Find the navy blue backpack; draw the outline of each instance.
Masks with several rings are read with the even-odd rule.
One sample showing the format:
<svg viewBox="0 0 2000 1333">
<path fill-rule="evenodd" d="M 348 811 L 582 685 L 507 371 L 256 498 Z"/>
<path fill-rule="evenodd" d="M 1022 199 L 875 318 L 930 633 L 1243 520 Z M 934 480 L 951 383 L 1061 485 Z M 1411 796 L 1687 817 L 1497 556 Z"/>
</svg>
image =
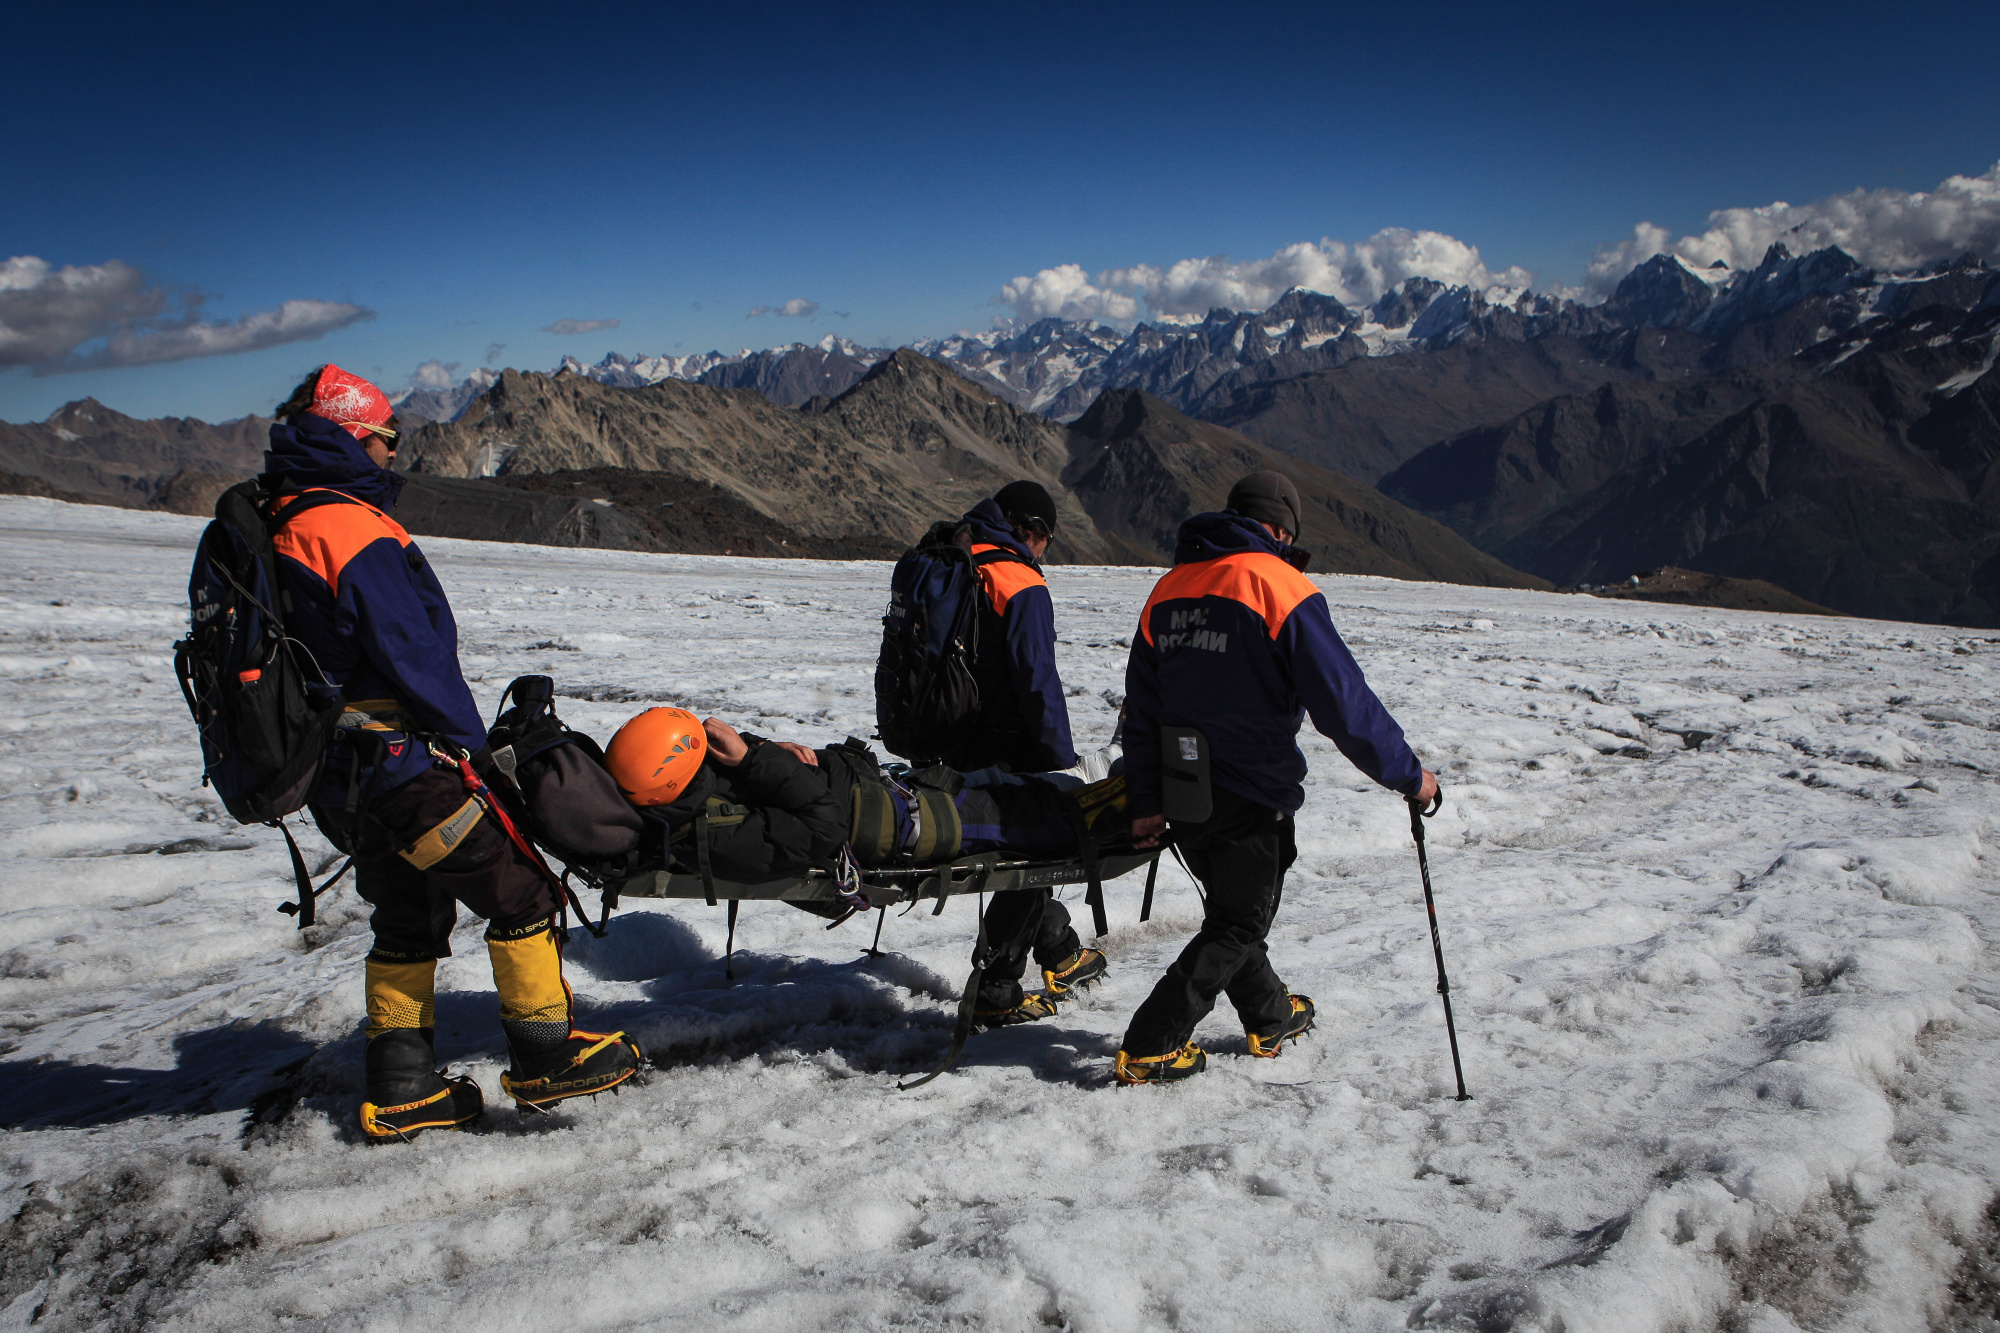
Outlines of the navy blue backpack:
<svg viewBox="0 0 2000 1333">
<path fill-rule="evenodd" d="M 241 823 L 277 823 L 307 803 L 344 704 L 340 689 L 327 681 L 307 650 L 286 633 L 272 537 L 283 522 L 306 509 L 329 503 L 360 503 L 333 491 L 309 491 L 271 515 L 271 499 L 251 480 L 224 492 L 198 546 L 189 584 L 191 629 L 175 647 L 176 672 L 201 738 L 205 785 L 213 785 L 229 813 Z"/>
<path fill-rule="evenodd" d="M 1004 549 L 973 553 L 969 527 L 944 521 L 934 525 L 919 543 L 905 552 L 894 567 L 876 676 L 877 726 L 885 749 L 919 765 L 940 757 L 980 713 L 980 694 L 977 677 L 982 586 L 977 568 L 998 561 L 1021 561 L 1017 553 Z"/>
</svg>

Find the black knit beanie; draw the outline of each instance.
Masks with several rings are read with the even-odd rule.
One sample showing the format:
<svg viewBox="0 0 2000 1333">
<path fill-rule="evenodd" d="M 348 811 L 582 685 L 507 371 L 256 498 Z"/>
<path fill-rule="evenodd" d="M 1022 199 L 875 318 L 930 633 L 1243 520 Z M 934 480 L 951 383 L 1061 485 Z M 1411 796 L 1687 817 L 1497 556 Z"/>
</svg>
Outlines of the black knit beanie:
<svg viewBox="0 0 2000 1333">
<path fill-rule="evenodd" d="M 993 498 L 1003 514 L 1011 518 L 1017 516 L 1041 521 L 1052 535 L 1057 527 L 1057 512 L 1053 499 L 1043 486 L 1031 480 L 1022 480 L 1007 484 Z"/>
<path fill-rule="evenodd" d="M 1249 474 L 1237 482 L 1228 495 L 1227 508 L 1254 520 L 1282 528 L 1296 541 L 1301 537 L 1301 503 L 1297 489 L 1290 479 L 1275 471 L 1266 470 Z"/>
</svg>

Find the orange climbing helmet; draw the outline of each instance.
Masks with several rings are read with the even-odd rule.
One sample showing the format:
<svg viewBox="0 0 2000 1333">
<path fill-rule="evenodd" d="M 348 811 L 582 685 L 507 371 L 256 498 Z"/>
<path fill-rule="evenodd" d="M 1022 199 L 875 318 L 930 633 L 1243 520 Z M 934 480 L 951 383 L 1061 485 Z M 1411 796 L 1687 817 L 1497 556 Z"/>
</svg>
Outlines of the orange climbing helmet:
<svg viewBox="0 0 2000 1333">
<path fill-rule="evenodd" d="M 702 723 L 690 711 L 673 707 L 658 707 L 646 710 L 627 721 L 614 736 L 605 752 L 607 767 L 626 799 L 636 806 L 652 806 L 670 803 L 686 790 L 706 758 L 707 742 Z"/>
</svg>

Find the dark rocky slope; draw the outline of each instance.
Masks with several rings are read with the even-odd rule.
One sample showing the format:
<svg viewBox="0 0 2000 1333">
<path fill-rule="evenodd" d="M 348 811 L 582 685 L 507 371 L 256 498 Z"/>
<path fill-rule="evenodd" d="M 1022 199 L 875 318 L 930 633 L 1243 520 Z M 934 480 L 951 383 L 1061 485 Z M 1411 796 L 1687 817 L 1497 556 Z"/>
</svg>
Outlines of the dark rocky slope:
<svg viewBox="0 0 2000 1333">
<path fill-rule="evenodd" d="M 1852 614 L 1982 626 L 2000 625 L 2000 372 L 2000 301 L 1968 314 L 1945 305 L 1920 309 L 1893 321 L 1871 321 L 1780 363 L 1683 385 L 1609 386 L 1591 397 L 1546 403 L 1506 424 L 1441 443 L 1383 480 L 1386 492 L 1445 521 L 1489 551 L 1562 584 L 1608 582 L 1640 568 L 1675 565 L 1717 575 L 1768 580 L 1812 601 Z"/>
<path fill-rule="evenodd" d="M 1178 525 L 1191 514 L 1223 508 L 1233 482 L 1247 473 L 1270 468 L 1284 473 L 1298 486 L 1304 507 L 1301 544 L 1314 552 L 1313 571 L 1379 575 L 1499 587 L 1548 587 L 1544 581 L 1510 568 L 1478 550 L 1444 526 L 1411 511 L 1346 476 L 1271 450 L 1236 432 L 1191 418 L 1137 389 L 1107 390 L 1071 428 L 1071 460 L 1062 477 L 1101 531 L 1137 563 L 1170 563 Z"/>
<path fill-rule="evenodd" d="M 1790 614 L 1836 615 L 1840 613 L 1799 597 L 1778 586 L 1762 580 L 1732 578 L 1672 567 L 1643 571 L 1619 584 L 1589 589 L 1595 597 L 1645 601 Z"/>
<path fill-rule="evenodd" d="M 1550 337 L 1531 342 L 1494 340 L 1435 351 L 1351 360 L 1341 366 L 1288 379 L 1247 384 L 1230 395 L 1212 394 L 1201 415 L 1273 448 L 1372 484 L 1430 445 L 1480 425 L 1504 420 L 1550 397 L 1588 391 L 1604 383 L 1652 376 L 1644 358 L 1686 335 L 1630 332 L 1589 339 Z"/>
<path fill-rule="evenodd" d="M 154 507 L 185 513 L 207 513 L 224 485 L 260 470 L 270 420 L 253 416 L 214 425 L 189 418 L 133 419 L 88 398 L 70 403 L 41 423 L 0 424 L 0 491 L 48 495 L 130 507 Z"/>
<path fill-rule="evenodd" d="M 1074 500 L 1060 494 L 1060 473 L 1069 458 L 1063 428 L 1013 407 L 928 359 L 903 350 L 873 367 L 862 381 L 836 399 L 797 410 L 778 407 L 756 393 L 669 380 L 641 388 L 615 388 L 575 375 L 544 376 L 510 371 L 454 424 L 430 424 L 414 434 L 398 463 L 414 472 L 469 477 L 498 474 L 513 480 L 534 474 L 609 468 L 662 474 L 693 493 L 726 492 L 776 531 L 854 549 L 901 547 L 938 517 L 961 512 L 1009 481 L 1028 476 L 1049 485 L 1063 511 L 1057 558 L 1100 563 L 1112 555 Z"/>
</svg>

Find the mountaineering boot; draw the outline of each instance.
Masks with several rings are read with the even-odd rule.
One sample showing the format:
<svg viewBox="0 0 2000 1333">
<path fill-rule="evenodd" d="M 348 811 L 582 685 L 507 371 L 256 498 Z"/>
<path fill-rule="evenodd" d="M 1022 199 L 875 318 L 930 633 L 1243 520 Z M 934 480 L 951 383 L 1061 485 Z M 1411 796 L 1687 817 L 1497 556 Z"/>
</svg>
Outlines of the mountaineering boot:
<svg viewBox="0 0 2000 1333">
<path fill-rule="evenodd" d="M 1043 970 L 1048 998 L 1059 1002 L 1074 998 L 1073 992 L 1087 987 L 1102 978 L 1109 971 L 1106 955 L 1101 951 L 1085 947 L 1079 949 L 1060 962 L 1056 968 Z"/>
<path fill-rule="evenodd" d="M 1261 1036 L 1255 1033 L 1247 1033 L 1249 1052 L 1252 1056 L 1263 1058 L 1276 1058 L 1282 1051 L 1284 1042 L 1295 1039 L 1311 1030 L 1314 1024 L 1315 1008 L 1311 998 L 1288 993 L 1291 1012 L 1275 1035 Z"/>
<path fill-rule="evenodd" d="M 513 930 L 485 932 L 501 1006 L 501 1020 L 513 1065 L 501 1078 L 502 1090 L 520 1106 L 540 1110 L 555 1101 L 607 1091 L 629 1079 L 638 1071 L 642 1057 L 639 1047 L 622 1033 L 581 1032 L 572 1027 L 573 997 L 561 974 L 560 950 L 549 920 Z"/>
<path fill-rule="evenodd" d="M 366 965 L 369 1021 L 365 1049 L 366 1098 L 360 1110 L 360 1126 L 369 1142 L 402 1142 L 427 1128 L 456 1128 L 475 1122 L 483 1112 L 483 1096 L 471 1077 L 448 1079 L 435 1068 L 433 1049 L 435 960 L 387 962 L 371 958 Z"/>
<path fill-rule="evenodd" d="M 974 1009 L 974 1024 L 981 1028 L 995 1028 L 1031 1022 L 1054 1015 L 1059 1011 L 1053 998 L 1040 992 L 1023 994 L 1019 1000 L 1010 1006 L 1002 1002 L 989 1007 L 983 1005 Z"/>
<path fill-rule="evenodd" d="M 1207 1057 L 1203 1049 L 1189 1042 L 1178 1049 L 1160 1056 L 1132 1057 L 1122 1050 L 1117 1055 L 1114 1076 L 1120 1085 L 1132 1085 L 1173 1082 L 1189 1078 L 1204 1071 L 1207 1066 Z"/>
</svg>

